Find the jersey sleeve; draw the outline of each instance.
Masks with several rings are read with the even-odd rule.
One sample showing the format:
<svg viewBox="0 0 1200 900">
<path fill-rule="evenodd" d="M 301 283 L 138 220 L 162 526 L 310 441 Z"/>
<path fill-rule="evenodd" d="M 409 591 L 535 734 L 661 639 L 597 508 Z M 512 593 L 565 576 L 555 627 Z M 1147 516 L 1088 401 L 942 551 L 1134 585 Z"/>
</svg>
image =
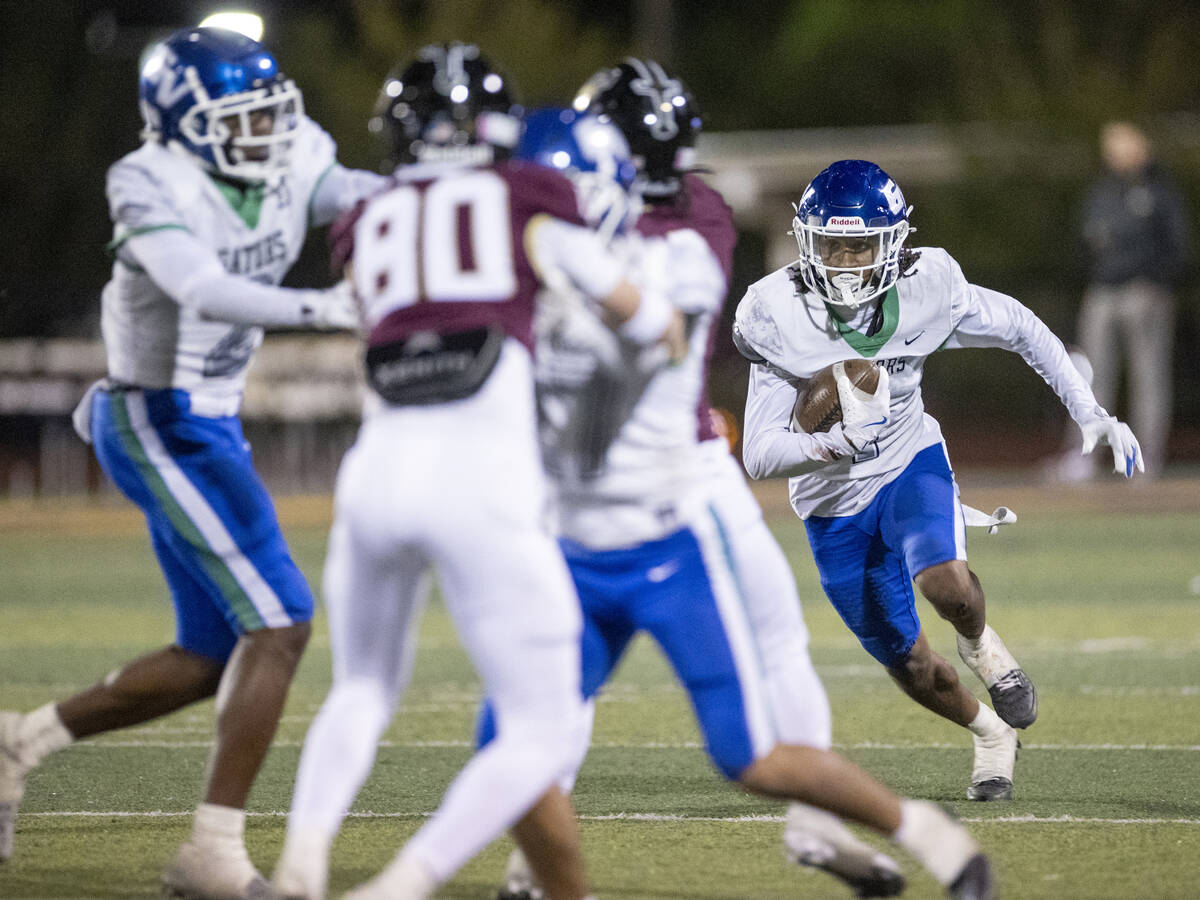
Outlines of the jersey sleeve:
<svg viewBox="0 0 1200 900">
<path fill-rule="evenodd" d="M 348 169 L 336 161 L 337 146 L 332 137 L 314 121 L 305 117 L 292 149 L 292 173 L 302 197 L 306 198 L 309 227 L 325 226 L 352 207 L 361 199 L 379 191 L 388 182 L 386 176 L 363 170 Z"/>
<path fill-rule="evenodd" d="M 263 284 L 248 278 L 226 272 L 215 252 L 190 232 L 174 229 L 150 229 L 130 238 L 125 250 L 130 260 L 143 269 L 160 290 L 181 306 L 192 310 L 208 319 L 236 324 L 276 327 L 294 327 L 310 324 L 322 299 L 322 292 Z"/>
<path fill-rule="evenodd" d="M 108 249 L 116 254 L 129 238 L 151 231 L 166 229 L 187 229 L 182 213 L 177 209 L 166 186 L 150 168 L 133 161 L 124 160 L 113 165 L 108 171 L 106 188 L 111 218 L 114 225 L 114 235 Z"/>
<path fill-rule="evenodd" d="M 969 285 L 956 329 L 945 343 L 946 348 L 988 347 L 1005 349 L 1017 353 L 1050 385 L 1076 422 L 1083 423 L 1108 414 L 1098 404 L 1089 385 L 1072 363 L 1060 339 L 1031 311 L 1011 296 L 975 285 Z"/>
<path fill-rule="evenodd" d="M 827 463 L 853 452 L 841 434 L 840 422 L 828 433 L 806 433 L 791 431 L 792 411 L 796 401 L 799 381 L 787 378 L 779 371 L 770 366 L 755 364 L 751 368 L 745 412 L 743 443 L 743 461 L 749 475 L 756 479 L 781 476 L 791 477 L 815 471 Z"/>
<path fill-rule="evenodd" d="M 310 227 L 319 227 L 331 223 L 356 208 L 357 204 L 382 191 L 391 183 L 388 177 L 364 170 L 350 169 L 335 162 L 322 176 L 312 194 L 309 219 Z"/>
<path fill-rule="evenodd" d="M 727 277 L 711 247 L 697 231 L 689 228 L 669 232 L 666 236 L 669 295 L 674 306 L 688 315 L 719 311 L 724 303 L 727 291 Z"/>
<path fill-rule="evenodd" d="M 755 286 L 751 285 L 739 303 L 735 313 L 734 328 L 738 338 L 738 349 L 745 357 L 750 358 L 749 350 L 759 358 L 769 361 L 779 361 L 783 354 L 782 338 L 777 324 L 767 309 L 765 299 Z"/>
<path fill-rule="evenodd" d="M 543 282 L 552 287 L 561 286 L 561 278 L 565 276 L 571 284 L 592 298 L 602 298 L 611 293 L 622 280 L 624 268 L 622 263 L 590 229 L 543 214 L 535 217 L 527 225 L 525 239 L 527 256 Z"/>
</svg>

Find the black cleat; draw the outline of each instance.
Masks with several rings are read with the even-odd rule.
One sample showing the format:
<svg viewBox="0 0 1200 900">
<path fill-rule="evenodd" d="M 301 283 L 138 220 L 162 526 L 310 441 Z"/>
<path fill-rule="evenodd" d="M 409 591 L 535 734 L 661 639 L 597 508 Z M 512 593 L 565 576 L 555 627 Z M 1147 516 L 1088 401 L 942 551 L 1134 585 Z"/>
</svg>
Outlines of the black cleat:
<svg viewBox="0 0 1200 900">
<path fill-rule="evenodd" d="M 852 845 L 838 847 L 833 854 L 810 852 L 792 846 L 785 837 L 788 847 L 788 856 L 796 864 L 826 872 L 850 887 L 858 898 L 882 898 L 899 896 L 905 890 L 906 882 L 897 864 L 888 856 L 859 841 Z"/>
<path fill-rule="evenodd" d="M 972 783 L 967 789 L 967 799 L 974 801 L 1006 801 L 1012 799 L 1013 784 L 1011 780 L 1003 777 L 996 777 Z"/>
<path fill-rule="evenodd" d="M 990 864 L 987 857 L 980 852 L 970 859 L 954 881 L 947 889 L 948 896 L 956 900 L 992 900 L 995 896 L 995 887 Z"/>
<path fill-rule="evenodd" d="M 1027 728 L 1035 722 L 1038 712 L 1038 702 L 1036 688 L 1022 669 L 1018 668 L 1007 672 L 988 688 L 994 710 L 1003 721 L 1015 728 Z"/>
</svg>

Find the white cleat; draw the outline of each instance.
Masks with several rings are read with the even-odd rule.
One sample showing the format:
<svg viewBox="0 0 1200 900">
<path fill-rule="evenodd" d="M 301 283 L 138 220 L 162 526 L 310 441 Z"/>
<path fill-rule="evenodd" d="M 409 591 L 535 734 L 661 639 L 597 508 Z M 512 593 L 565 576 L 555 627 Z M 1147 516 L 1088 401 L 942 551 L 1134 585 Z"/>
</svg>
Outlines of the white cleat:
<svg viewBox="0 0 1200 900">
<path fill-rule="evenodd" d="M 424 865 L 414 860 L 402 852 L 400 856 L 393 860 L 384 870 L 371 880 L 345 894 L 343 900 L 425 900 L 432 897 L 438 885 L 436 880 Z"/>
<path fill-rule="evenodd" d="M 991 626 L 986 626 L 978 641 L 978 648 L 972 647 L 972 642 L 960 635 L 956 635 L 959 657 L 977 675 L 987 688 L 995 711 L 1005 722 L 1016 728 L 1025 728 L 1033 724 L 1039 714 L 1036 688 Z"/>
<path fill-rule="evenodd" d="M 984 736 L 974 735 L 974 762 L 970 785 L 967 791 L 967 799 L 975 801 L 987 801 L 1010 800 L 1012 796 L 1014 765 L 1020 745 L 1015 728 L 1004 724 L 996 733 Z"/>
<path fill-rule="evenodd" d="M 505 886 L 496 894 L 496 900 L 543 900 L 544 892 L 531 869 L 525 856 L 519 848 L 515 848 L 510 854 L 506 867 Z"/>
<path fill-rule="evenodd" d="M 13 712 L 0 712 L 0 863 L 8 859 L 13 855 L 15 823 L 20 803 L 24 795 L 26 778 L 32 766 L 22 759 L 17 749 L 17 730 L 23 715 Z"/>
<path fill-rule="evenodd" d="M 271 882 L 272 900 L 324 900 L 327 889 L 330 840 L 318 833 L 289 831 Z"/>
<path fill-rule="evenodd" d="M 270 885 L 251 863 L 243 846 L 238 846 L 217 851 L 188 841 L 181 845 L 174 861 L 162 877 L 163 896 L 176 900 L 268 900 L 271 896 Z"/>
<path fill-rule="evenodd" d="M 855 837 L 836 816 L 810 806 L 794 803 L 789 806 L 783 841 L 789 859 L 800 865 L 825 871 L 845 883 L 861 898 L 894 897 L 902 893 L 906 883 L 898 864 L 890 857 Z"/>
</svg>

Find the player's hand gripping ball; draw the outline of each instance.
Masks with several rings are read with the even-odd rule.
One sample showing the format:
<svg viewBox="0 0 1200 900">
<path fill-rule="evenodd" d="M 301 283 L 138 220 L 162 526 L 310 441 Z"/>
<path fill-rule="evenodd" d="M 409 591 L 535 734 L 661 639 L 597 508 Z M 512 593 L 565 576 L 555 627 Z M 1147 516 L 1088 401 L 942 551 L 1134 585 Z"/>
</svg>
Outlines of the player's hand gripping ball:
<svg viewBox="0 0 1200 900">
<path fill-rule="evenodd" d="M 798 393 L 792 416 L 792 430 L 810 433 L 827 432 L 843 418 L 837 385 L 837 369 L 843 368 L 853 386 L 868 394 L 874 394 L 879 380 L 879 368 L 865 359 L 855 358 L 832 364 L 814 374 Z"/>
</svg>

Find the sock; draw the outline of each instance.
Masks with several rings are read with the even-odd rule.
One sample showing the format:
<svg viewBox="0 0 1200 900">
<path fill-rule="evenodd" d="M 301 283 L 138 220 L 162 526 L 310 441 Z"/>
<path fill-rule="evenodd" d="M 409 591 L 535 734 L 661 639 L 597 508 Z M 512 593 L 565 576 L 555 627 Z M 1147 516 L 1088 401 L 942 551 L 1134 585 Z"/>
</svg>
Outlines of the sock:
<svg viewBox="0 0 1200 900">
<path fill-rule="evenodd" d="M 966 727 L 974 734 L 981 737 L 992 735 L 1009 727 L 999 718 L 992 708 L 980 701 L 978 714 Z"/>
<path fill-rule="evenodd" d="M 988 627 L 985 626 L 979 637 L 974 639 L 968 638 L 960 634 L 956 636 L 956 641 L 961 654 L 978 655 L 982 650 L 985 644 L 988 631 Z"/>
<path fill-rule="evenodd" d="M 954 820 L 932 802 L 903 799 L 901 803 L 901 823 L 891 839 L 912 855 L 941 885 L 950 885 L 959 876 L 969 860 L 980 852 L 978 846 L 963 826 Z"/>
<path fill-rule="evenodd" d="M 282 852 L 275 871 L 274 884 L 281 894 L 287 895 L 293 893 L 316 897 L 325 897 L 327 889 L 330 850 L 333 839 L 323 832 L 316 830 L 303 830 L 289 829 L 287 834 Z"/>
<path fill-rule="evenodd" d="M 17 729 L 17 750 L 22 763 L 32 768 L 53 752 L 65 748 L 74 742 L 74 738 L 63 724 L 58 714 L 56 704 L 50 703 L 38 708 L 23 716 Z"/>
<path fill-rule="evenodd" d="M 422 900 L 432 896 L 439 885 L 430 868 L 409 851 L 403 850 L 371 884 L 384 890 L 390 895 L 403 897 L 407 900 Z"/>
<path fill-rule="evenodd" d="M 201 803 L 194 814 L 192 839 L 196 844 L 235 843 L 239 847 L 243 846 L 245 810 L 208 803 Z"/>
</svg>

